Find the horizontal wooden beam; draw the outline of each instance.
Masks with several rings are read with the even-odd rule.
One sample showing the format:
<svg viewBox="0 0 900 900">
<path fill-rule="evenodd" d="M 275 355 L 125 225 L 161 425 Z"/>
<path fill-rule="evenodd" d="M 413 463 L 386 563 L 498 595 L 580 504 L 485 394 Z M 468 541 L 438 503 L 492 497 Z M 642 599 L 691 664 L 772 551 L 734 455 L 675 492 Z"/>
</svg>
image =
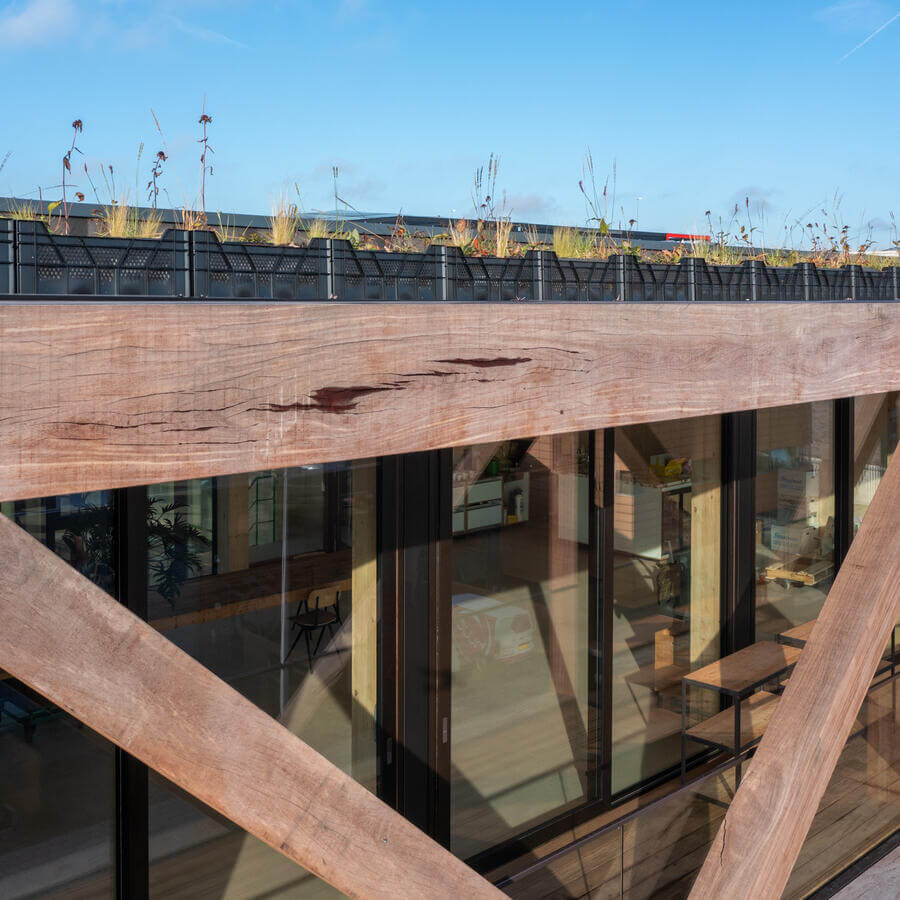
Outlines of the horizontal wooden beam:
<svg viewBox="0 0 900 900">
<path fill-rule="evenodd" d="M 695 900 L 729 897 L 780 898 L 880 659 L 897 616 L 900 594 L 900 456 L 895 453 L 829 593 L 822 610 L 765 733 L 746 776 L 731 803 L 690 895 Z"/>
<path fill-rule="evenodd" d="M 0 516 L 0 667 L 255 836 L 352 897 L 418 898 L 425 897 L 500 897 L 504 896 L 476 873 L 244 697 L 77 572 L 5 516 Z"/>
<path fill-rule="evenodd" d="M 868 303 L 523 304 L 245 303 L 65 303 L 0 304 L 0 499 L 13 499 L 356 458 L 873 393 L 900 388 L 900 305 Z"/>
</svg>

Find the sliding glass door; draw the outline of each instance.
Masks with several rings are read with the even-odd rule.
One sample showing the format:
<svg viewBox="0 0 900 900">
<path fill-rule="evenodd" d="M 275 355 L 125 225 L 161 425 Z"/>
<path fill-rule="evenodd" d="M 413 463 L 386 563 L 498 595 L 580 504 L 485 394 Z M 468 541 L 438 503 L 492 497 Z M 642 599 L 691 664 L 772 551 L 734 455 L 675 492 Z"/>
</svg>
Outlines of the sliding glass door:
<svg viewBox="0 0 900 900">
<path fill-rule="evenodd" d="M 377 788 L 376 730 L 378 629 L 376 464 L 372 459 L 259 472 L 153 486 L 147 489 L 147 603 L 151 625 L 371 791 Z M 155 774 L 150 779 L 149 810 L 151 896 L 247 897 L 252 896 L 332 897 L 339 893 Z"/>
<path fill-rule="evenodd" d="M 591 635 L 597 606 L 589 575 L 592 500 L 591 439 L 586 432 L 455 448 L 452 456 L 451 594 L 440 601 L 450 606 L 450 660 L 451 734 L 450 744 L 451 850 L 468 858 L 593 797 L 595 791 L 596 717 L 589 703 L 591 676 Z"/>
<path fill-rule="evenodd" d="M 834 578 L 835 511 L 834 408 L 833 400 L 761 410 L 758 415 L 756 494 L 756 604 L 755 627 L 757 640 L 775 640 L 780 633 L 813 620 L 818 616 Z"/>
<path fill-rule="evenodd" d="M 614 434 L 614 519 L 612 611 L 609 618 L 611 663 L 611 790 L 613 795 L 633 787 L 681 762 L 681 677 L 720 657 L 721 419 L 715 416 L 619 427 Z M 690 697 L 692 712 L 712 712 L 709 697 Z"/>
</svg>

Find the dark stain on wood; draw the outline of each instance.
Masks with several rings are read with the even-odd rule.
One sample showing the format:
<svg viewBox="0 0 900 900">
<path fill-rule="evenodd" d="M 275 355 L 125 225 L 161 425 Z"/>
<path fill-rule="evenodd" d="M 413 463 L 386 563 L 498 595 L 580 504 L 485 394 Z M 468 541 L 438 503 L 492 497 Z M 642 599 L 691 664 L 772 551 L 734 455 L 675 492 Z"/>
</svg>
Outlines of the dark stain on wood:
<svg viewBox="0 0 900 900">
<path fill-rule="evenodd" d="M 504 366 L 512 366 L 524 363 L 530 362 L 532 358 L 522 357 L 516 357 L 512 358 L 502 357 L 494 358 L 474 358 L 470 359 L 464 358 L 440 359 L 435 361 L 439 363 L 461 365 L 468 365 L 482 368 L 486 368 Z"/>
<path fill-rule="evenodd" d="M 355 409 L 360 399 L 371 394 L 394 390 L 402 389 L 406 382 L 397 382 L 381 387 L 365 386 L 335 387 L 331 386 L 321 388 L 311 392 L 310 401 L 301 401 L 286 404 L 270 403 L 260 409 L 263 411 L 272 412 L 282 412 L 315 410 L 323 412 L 340 414 Z"/>
</svg>

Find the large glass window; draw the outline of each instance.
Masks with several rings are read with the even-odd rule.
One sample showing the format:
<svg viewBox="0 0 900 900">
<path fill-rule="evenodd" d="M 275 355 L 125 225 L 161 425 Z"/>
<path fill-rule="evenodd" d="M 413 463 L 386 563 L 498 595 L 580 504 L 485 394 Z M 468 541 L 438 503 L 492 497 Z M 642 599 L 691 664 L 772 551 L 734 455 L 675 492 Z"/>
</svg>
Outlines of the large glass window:
<svg viewBox="0 0 900 900">
<path fill-rule="evenodd" d="M 684 675 L 720 657 L 721 422 L 717 416 L 621 427 L 614 434 L 615 466 L 612 650 L 612 791 L 617 794 L 681 762 L 681 680 Z M 699 697 L 690 704 L 695 712 L 710 698 Z"/>
<path fill-rule="evenodd" d="M 763 410 L 758 413 L 756 497 L 756 640 L 774 640 L 781 632 L 813 620 L 818 616 L 834 576 L 834 421 L 832 400 Z"/>
<path fill-rule="evenodd" d="M 374 461 L 259 472 L 148 488 L 148 605 L 151 624 L 342 769 L 374 791 L 376 787 L 375 717 L 377 697 L 376 490 Z M 151 886 L 154 896 L 331 896 L 330 889 L 268 847 L 159 778 L 151 784 Z"/>
<path fill-rule="evenodd" d="M 451 709 L 451 848 L 464 858 L 503 841 L 527 827 L 585 800 L 590 794 L 588 760 L 597 747 L 591 736 L 591 715 L 589 707 L 589 574 L 590 443 L 588 434 L 569 434 L 458 448 L 453 452 L 452 567 L 452 616 Z"/>
<path fill-rule="evenodd" d="M 113 852 L 115 780 L 114 747 L 22 683 L 0 669 L 0 894 L 0 898 L 51 897 L 109 897 L 114 894 Z M 111 492 L 84 494 L 2 503 L 2 512 L 113 596 L 117 590 L 114 557 L 114 514 Z"/>
</svg>

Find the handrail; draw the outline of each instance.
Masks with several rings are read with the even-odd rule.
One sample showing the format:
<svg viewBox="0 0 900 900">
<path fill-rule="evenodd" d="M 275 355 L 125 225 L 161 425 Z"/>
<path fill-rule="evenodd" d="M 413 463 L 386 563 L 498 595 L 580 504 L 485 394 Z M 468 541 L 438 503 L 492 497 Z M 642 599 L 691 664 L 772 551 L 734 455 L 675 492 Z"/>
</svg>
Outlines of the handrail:
<svg viewBox="0 0 900 900">
<path fill-rule="evenodd" d="M 530 865 L 500 878 L 492 882 L 497 888 L 502 889 L 522 880 L 576 850 L 640 817 L 659 806 L 685 793 L 694 791 L 698 785 L 729 770 L 737 765 L 745 762 L 752 755 L 756 748 L 752 747 L 744 750 L 736 756 L 732 756 L 722 763 L 691 780 L 679 785 L 677 789 L 661 795 L 606 824 L 602 825 L 560 848 L 540 858 Z"/>
<path fill-rule="evenodd" d="M 350 896 L 396 898 L 445 897 L 487 898 L 503 896 L 492 885 L 244 697 L 92 583 L 6 517 L 0 515 L 0 667 L 251 834 Z"/>
<path fill-rule="evenodd" d="M 690 895 L 692 899 L 749 897 L 759 900 L 780 898 L 889 637 L 900 599 L 900 454 L 894 455 L 836 578 L 810 636 L 741 785 L 729 807 Z"/>
</svg>

